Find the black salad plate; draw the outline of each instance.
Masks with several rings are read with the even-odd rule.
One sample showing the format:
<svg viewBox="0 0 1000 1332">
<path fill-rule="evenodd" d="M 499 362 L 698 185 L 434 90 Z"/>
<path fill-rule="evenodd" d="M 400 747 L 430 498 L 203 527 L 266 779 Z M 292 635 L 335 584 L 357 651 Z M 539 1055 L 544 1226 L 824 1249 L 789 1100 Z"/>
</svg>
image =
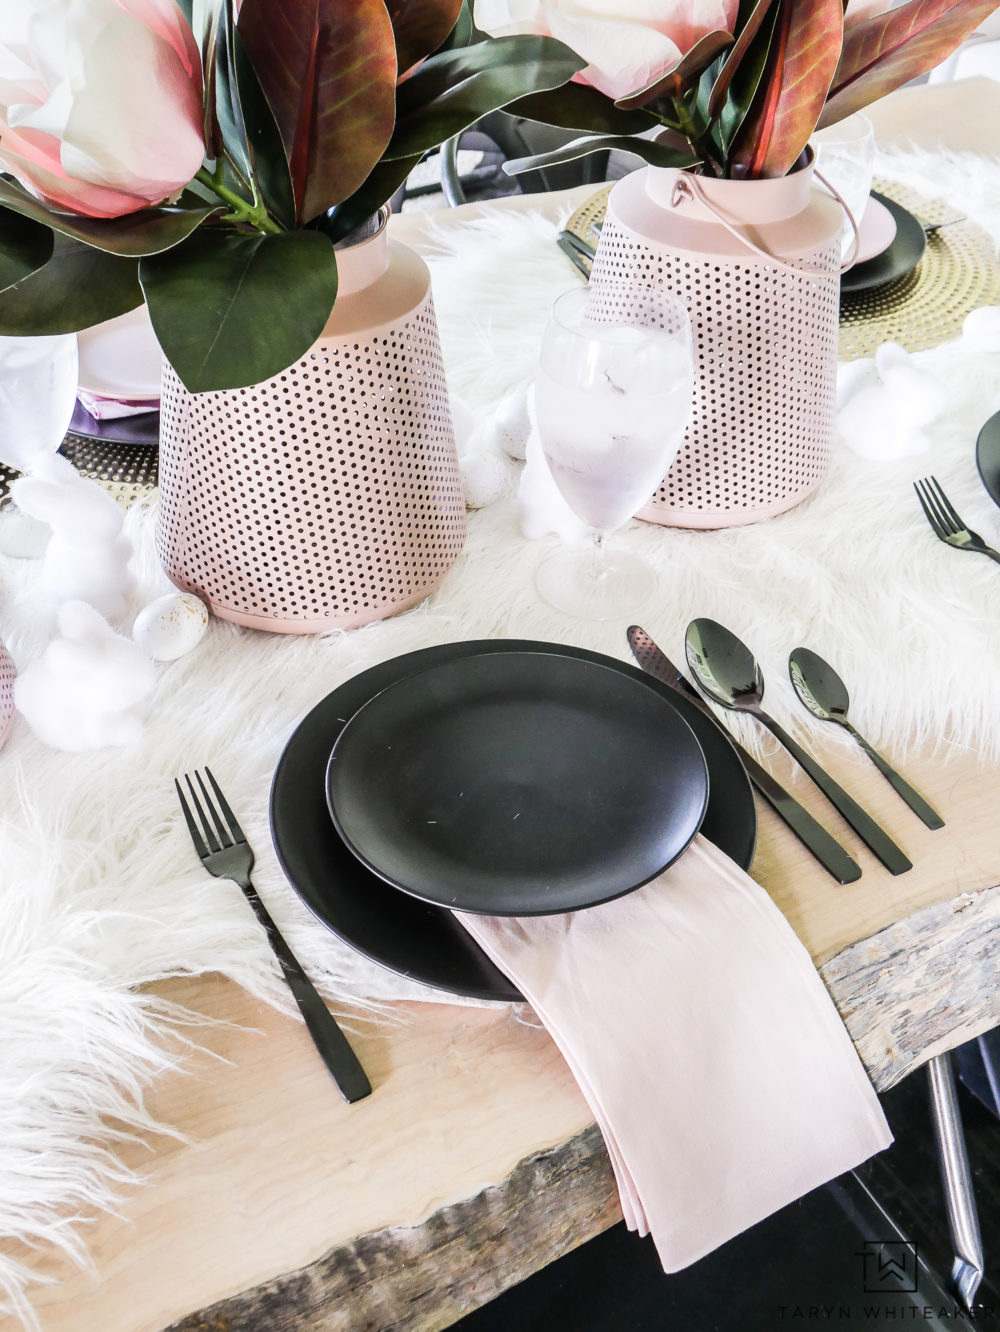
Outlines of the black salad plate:
<svg viewBox="0 0 1000 1332">
<path fill-rule="evenodd" d="M 980 477 L 987 492 L 996 505 L 1000 506 L 1000 412 L 997 412 L 986 421 L 978 434 L 976 448 L 976 462 Z"/>
<path fill-rule="evenodd" d="M 396 888 L 439 906 L 470 912 L 520 916 L 574 911 L 612 900 L 650 881 L 682 853 L 698 831 L 708 802 L 708 777 L 703 753 L 688 724 L 654 690 L 611 667 L 573 657 L 530 651 L 476 655 L 431 665 L 385 688 L 353 715 L 334 744 L 327 770 L 327 803 L 336 830 L 362 863 Z"/>
<path fill-rule="evenodd" d="M 104 420 L 95 419 L 78 401 L 71 419 L 69 430 L 72 434 L 90 440 L 115 444 L 153 446 L 158 445 L 160 415 L 158 405 L 152 410 L 131 416 Z"/>
<path fill-rule="evenodd" d="M 300 898 L 330 930 L 361 953 L 400 974 L 442 990 L 482 1000 L 517 1001 L 523 998 L 511 982 L 490 960 L 448 910 L 400 892 L 367 869 L 344 844 L 334 827 L 327 808 L 325 776 L 332 747 L 351 716 L 384 688 L 426 667 L 473 656 L 511 652 L 543 652 L 598 663 L 641 682 L 664 698 L 690 726 L 703 750 L 709 775 L 709 801 L 700 831 L 739 865 L 748 869 L 755 849 L 757 822 L 751 786 L 737 754 L 723 733 L 689 701 L 631 665 L 585 649 L 525 640 L 478 640 L 441 645 L 412 652 L 369 668 L 336 688 L 307 713 L 289 738 L 275 771 L 270 798 L 270 824 L 280 866 Z"/>
<path fill-rule="evenodd" d="M 894 239 L 886 249 L 868 261 L 855 265 L 841 276 L 841 294 L 847 294 L 866 291 L 883 286 L 904 276 L 913 270 L 921 260 L 926 246 L 926 237 L 923 227 L 916 217 L 892 199 L 873 191 L 871 197 L 880 202 L 889 210 L 896 222 L 896 233 Z"/>
</svg>

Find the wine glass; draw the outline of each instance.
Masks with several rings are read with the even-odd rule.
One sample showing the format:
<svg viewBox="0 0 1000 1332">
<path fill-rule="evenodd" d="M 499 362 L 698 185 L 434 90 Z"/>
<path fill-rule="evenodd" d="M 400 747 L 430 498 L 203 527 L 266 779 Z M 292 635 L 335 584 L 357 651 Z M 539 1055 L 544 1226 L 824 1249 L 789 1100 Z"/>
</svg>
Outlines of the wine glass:
<svg viewBox="0 0 1000 1332">
<path fill-rule="evenodd" d="M 659 578 L 646 563 L 627 553 L 606 550 L 606 537 L 635 514 L 654 493 L 679 451 L 690 412 L 693 383 L 692 337 L 688 311 L 678 298 L 658 288 L 643 286 L 612 287 L 592 284 L 563 294 L 554 302 L 543 338 L 534 390 L 537 431 L 553 480 L 573 511 L 590 526 L 590 548 L 562 549 L 538 565 L 535 578 L 537 590 L 551 606 L 582 619 L 607 620 L 627 615 L 653 598 Z"/>
<path fill-rule="evenodd" d="M 811 142 L 816 152 L 816 168 L 839 193 L 859 226 L 868 204 L 872 186 L 875 154 L 875 139 L 873 125 L 863 114 L 855 113 L 836 123 L 814 133 Z M 841 256 L 845 259 L 854 241 L 854 230 L 845 216 L 841 229 Z"/>
<path fill-rule="evenodd" d="M 75 408 L 78 383 L 78 355 L 76 334 L 14 338 L 0 335 L 0 463 L 16 472 L 31 471 L 32 460 L 47 453 L 56 453 L 63 441 Z M 8 493 L 0 501 L 0 552 L 13 556 L 34 557 L 42 554 L 51 532 L 47 525 L 21 512 Z"/>
</svg>

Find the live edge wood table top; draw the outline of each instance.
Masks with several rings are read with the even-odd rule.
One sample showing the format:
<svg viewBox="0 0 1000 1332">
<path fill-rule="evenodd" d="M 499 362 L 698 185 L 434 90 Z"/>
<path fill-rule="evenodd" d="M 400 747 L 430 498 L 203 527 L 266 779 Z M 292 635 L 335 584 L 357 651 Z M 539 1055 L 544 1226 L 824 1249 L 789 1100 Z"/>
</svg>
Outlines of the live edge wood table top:
<svg viewBox="0 0 1000 1332">
<path fill-rule="evenodd" d="M 377 1091 L 352 1107 L 338 1097 L 302 1026 L 255 1002 L 234 985 L 212 975 L 162 984 L 161 992 L 206 1019 L 191 1035 L 206 1050 L 161 1079 L 148 1099 L 149 1112 L 184 1136 L 121 1145 L 121 1158 L 144 1173 L 147 1184 L 124 1201 L 121 1216 L 100 1215 L 86 1231 L 96 1270 L 83 1274 L 58 1255 L 38 1254 L 36 1269 L 56 1282 L 34 1298 L 45 1332 L 141 1332 L 282 1328 L 283 1332 L 442 1328 L 621 1217 L 601 1137 L 567 1068 L 547 1034 L 506 1010 L 401 1002 L 377 1019 L 351 1018 L 352 1039 Z M 1000 846 L 996 833 L 1000 778 L 970 754 L 947 762 L 907 755 L 906 774 L 949 821 L 936 833 L 910 821 L 906 843 L 915 868 L 897 879 L 886 873 L 809 787 L 776 759 L 771 767 L 863 863 L 863 879 L 845 888 L 834 884 L 765 805 L 752 874 L 766 887 L 817 961 L 876 1086 L 884 1089 L 931 1057 L 1000 1022 L 999 974 Z M 879 142 L 1000 152 L 1000 84 L 971 80 L 903 90 L 870 110 Z M 873 767 L 860 760 L 850 771 L 851 788 L 886 827 L 898 816 L 897 798 Z M 418 245 L 422 219 L 408 215 L 393 222 L 400 237 Z M 950 962 L 960 950 L 964 962 L 959 986 Z M 838 749 L 829 766 L 844 773 L 844 750 Z"/>
</svg>

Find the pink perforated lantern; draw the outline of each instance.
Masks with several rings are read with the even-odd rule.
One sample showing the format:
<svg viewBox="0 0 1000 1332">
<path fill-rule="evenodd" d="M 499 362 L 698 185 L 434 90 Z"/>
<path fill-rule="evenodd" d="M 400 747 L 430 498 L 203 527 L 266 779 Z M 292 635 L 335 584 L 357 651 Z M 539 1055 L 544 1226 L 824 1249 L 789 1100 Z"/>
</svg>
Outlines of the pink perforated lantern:
<svg viewBox="0 0 1000 1332">
<path fill-rule="evenodd" d="M 839 204 L 813 186 L 813 162 L 781 179 L 750 181 L 718 180 L 652 167 L 632 173 L 612 188 L 591 278 L 592 283 L 649 283 L 675 292 L 689 308 L 694 336 L 696 379 L 691 420 L 679 454 L 651 502 L 637 516 L 654 522 L 688 528 L 713 528 L 759 521 L 788 509 L 810 493 L 828 471 L 834 439 L 842 211 Z"/>
<path fill-rule="evenodd" d="M 465 540 L 466 514 L 428 269 L 417 254 L 385 236 L 385 214 L 376 233 L 361 244 L 338 251 L 339 295 L 323 336 L 298 363 L 270 380 L 250 388 L 193 395 L 187 391 L 169 365 L 164 366 L 161 403 L 160 496 L 156 541 L 162 564 L 174 584 L 201 597 L 216 615 L 250 627 L 301 634 L 360 625 L 412 606 L 438 583 L 460 553 Z"/>
<path fill-rule="evenodd" d="M 5 645 L 0 640 L 0 748 L 4 743 L 8 736 L 15 712 L 14 699 L 14 686 L 16 675 L 14 663 Z"/>
</svg>

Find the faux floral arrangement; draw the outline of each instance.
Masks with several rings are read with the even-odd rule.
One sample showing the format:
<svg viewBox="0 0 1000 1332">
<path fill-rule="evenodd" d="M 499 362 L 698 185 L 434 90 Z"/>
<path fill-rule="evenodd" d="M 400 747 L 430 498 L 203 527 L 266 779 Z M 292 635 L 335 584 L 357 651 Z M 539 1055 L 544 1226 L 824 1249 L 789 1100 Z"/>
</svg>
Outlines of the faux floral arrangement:
<svg viewBox="0 0 1000 1332">
<path fill-rule="evenodd" d="M 464 0 L 12 0 L 5 5 L 0 50 L 0 335 L 36 335 L 79 331 L 146 303 L 158 341 L 190 391 L 243 387 L 275 375 L 299 358 L 321 333 L 337 297 L 336 244 L 384 205 L 425 152 L 515 98 L 559 87 L 585 66 L 585 60 L 545 34 L 515 34 L 485 41 L 474 28 Z"/>
<path fill-rule="evenodd" d="M 754 179 L 786 175 L 799 161 L 814 130 L 836 122 L 939 64 L 999 6 L 998 0 L 910 0 L 888 9 L 886 0 L 614 0 L 474 0 L 474 23 L 498 39 L 520 34 L 552 35 L 586 59 L 588 65 L 563 88 L 539 91 L 510 110 L 550 124 L 589 133 L 550 153 L 507 165 L 513 172 L 556 163 L 604 149 L 623 148 L 660 167 L 693 168 L 717 177 Z M 658 128 L 655 138 L 634 136 Z"/>
</svg>

